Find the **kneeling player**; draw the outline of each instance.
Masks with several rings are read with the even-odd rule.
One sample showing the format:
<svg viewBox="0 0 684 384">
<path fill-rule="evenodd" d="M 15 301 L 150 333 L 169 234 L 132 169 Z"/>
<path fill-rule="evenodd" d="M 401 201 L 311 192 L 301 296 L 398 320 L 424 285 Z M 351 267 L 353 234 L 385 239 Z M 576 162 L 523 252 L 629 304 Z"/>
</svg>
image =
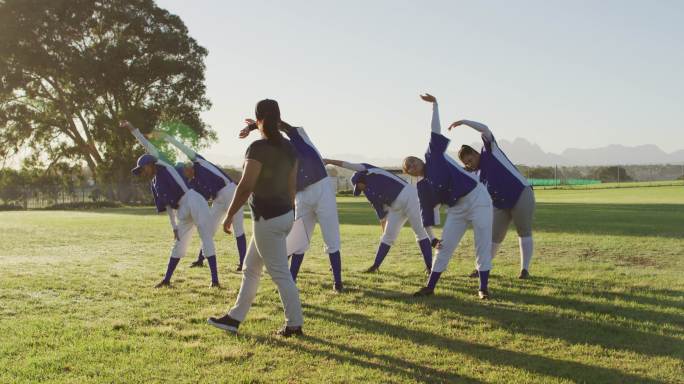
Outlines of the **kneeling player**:
<svg viewBox="0 0 684 384">
<path fill-rule="evenodd" d="M 356 171 L 350 180 L 354 186 L 353 194 L 357 196 L 363 193 L 374 208 L 383 229 L 383 236 L 379 245 L 373 265 L 364 272 L 376 272 L 379 268 L 406 221 L 410 222 L 423 257 L 426 268 L 429 272 L 432 266 L 432 256 L 431 241 L 421 221 L 420 206 L 416 188 L 397 176 L 381 168 L 366 164 L 357 164 L 336 160 L 324 159 L 325 163 Z"/>
<path fill-rule="evenodd" d="M 197 226 L 201 240 L 203 252 L 207 257 L 211 272 L 211 287 L 218 287 L 219 283 L 213 236 L 214 232 L 208 206 L 203 197 L 187 185 L 179 173 L 170 165 L 160 160 L 158 151 L 141 133 L 128 122 L 121 122 L 121 127 L 129 129 L 132 133 L 145 148 L 148 153 L 138 157 L 137 166 L 131 171 L 135 175 L 150 180 L 151 189 L 158 212 L 167 212 L 173 229 L 175 241 L 170 257 L 165 277 L 156 287 L 169 286 L 174 271 L 179 261 L 185 254 L 191 238 L 193 229 Z"/>
</svg>

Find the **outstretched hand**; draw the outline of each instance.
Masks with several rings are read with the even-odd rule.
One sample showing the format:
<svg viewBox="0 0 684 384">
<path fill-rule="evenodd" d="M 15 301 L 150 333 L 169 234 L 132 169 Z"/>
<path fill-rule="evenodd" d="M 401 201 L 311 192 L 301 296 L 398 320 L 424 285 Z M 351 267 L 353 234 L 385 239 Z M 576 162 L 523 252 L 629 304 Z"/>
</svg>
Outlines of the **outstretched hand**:
<svg viewBox="0 0 684 384">
<path fill-rule="evenodd" d="M 438 100 L 434 97 L 434 96 L 427 93 L 423 94 L 421 94 L 420 97 L 423 100 L 427 102 L 434 103 Z"/>
<path fill-rule="evenodd" d="M 130 122 L 126 120 L 122 120 L 119 125 L 120 128 L 123 129 L 127 129 L 131 131 L 132 131 L 135 129 L 134 127 Z"/>
<path fill-rule="evenodd" d="M 458 120 L 460 121 L 453 122 L 448 128 L 448 130 L 450 130 L 459 126 L 464 125 L 464 121 L 462 120 Z"/>
<path fill-rule="evenodd" d="M 249 136 L 249 135 L 251 131 L 256 129 L 256 121 L 248 118 L 244 120 L 247 125 L 246 127 L 242 129 L 239 133 L 239 138 L 243 139 Z"/>
</svg>

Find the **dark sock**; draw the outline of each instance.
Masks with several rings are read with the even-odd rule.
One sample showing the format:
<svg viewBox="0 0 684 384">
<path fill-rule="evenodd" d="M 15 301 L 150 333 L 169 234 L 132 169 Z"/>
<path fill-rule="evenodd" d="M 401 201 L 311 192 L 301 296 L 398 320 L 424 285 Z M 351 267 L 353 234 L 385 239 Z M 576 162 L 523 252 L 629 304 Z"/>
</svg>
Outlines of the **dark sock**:
<svg viewBox="0 0 684 384">
<path fill-rule="evenodd" d="M 439 279 L 441 275 L 441 272 L 431 272 L 428 282 L 427 287 L 434 290 Z"/>
<path fill-rule="evenodd" d="M 339 285 L 343 284 L 342 283 L 341 274 L 341 256 L 339 251 L 328 254 L 334 278 L 334 282 Z"/>
<path fill-rule="evenodd" d="M 218 277 L 217 264 L 216 257 L 217 256 L 213 255 L 206 258 L 209 265 L 210 270 L 211 274 L 212 283 L 217 283 L 219 282 Z"/>
<path fill-rule="evenodd" d="M 488 287 L 488 284 L 489 270 L 485 271 L 479 271 L 479 277 L 480 285 L 479 290 L 482 291 L 487 291 Z"/>
<path fill-rule="evenodd" d="M 376 267 L 380 267 L 384 259 L 388 253 L 390 249 L 390 245 L 386 244 L 383 242 L 381 242 L 377 250 L 375 260 L 373 266 Z"/>
<path fill-rule="evenodd" d="M 246 241 L 246 237 L 243 233 L 243 235 L 236 237 L 236 242 L 238 250 L 239 256 L 239 265 L 243 265 L 244 260 L 246 253 L 247 245 Z"/>
<path fill-rule="evenodd" d="M 164 281 L 170 282 L 172 276 L 180 260 L 179 258 L 170 258 L 169 261 L 167 268 L 166 274 L 164 278 Z"/>
<path fill-rule="evenodd" d="M 304 254 L 293 254 L 291 257 L 290 271 L 293 279 L 294 280 L 296 281 L 299 270 L 302 263 L 303 262 Z"/>
<path fill-rule="evenodd" d="M 204 258 L 205 259 L 203 254 L 203 250 L 201 249 L 200 249 L 197 260 L 195 261 L 198 262 L 203 262 Z"/>
<path fill-rule="evenodd" d="M 421 240 L 418 242 L 421 252 L 423 256 L 425 265 L 428 270 L 431 270 L 432 264 L 432 251 L 431 242 L 429 238 L 424 238 L 426 239 Z"/>
</svg>

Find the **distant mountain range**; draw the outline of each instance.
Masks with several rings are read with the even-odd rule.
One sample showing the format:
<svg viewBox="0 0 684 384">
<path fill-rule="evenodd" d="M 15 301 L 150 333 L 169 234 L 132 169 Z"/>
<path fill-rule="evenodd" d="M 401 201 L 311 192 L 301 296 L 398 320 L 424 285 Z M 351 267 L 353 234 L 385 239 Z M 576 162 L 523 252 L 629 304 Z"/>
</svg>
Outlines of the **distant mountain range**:
<svg viewBox="0 0 684 384">
<path fill-rule="evenodd" d="M 499 140 L 500 145 L 507 155 L 515 164 L 533 166 L 590 166 L 613 165 L 684 164 L 684 149 L 669 153 L 665 152 L 657 146 L 650 144 L 631 147 L 622 145 L 611 145 L 590 149 L 569 148 L 558 154 L 544 151 L 540 146 L 523 138 L 517 138 L 513 141 Z M 323 154 L 331 158 L 368 163 L 378 166 L 397 168 L 401 166 L 402 157 L 389 157 L 367 156 L 357 154 L 339 153 L 337 154 Z M 240 167 L 243 161 L 243 157 L 235 156 L 224 156 L 213 154 L 209 154 L 213 162 L 233 167 Z M 479 142 L 470 145 L 479 150 L 483 143 Z M 451 155 L 456 158 L 455 151 L 450 151 Z"/>
<path fill-rule="evenodd" d="M 619 165 L 675 164 L 684 163 L 684 150 L 680 150 L 670 153 L 665 152 L 657 146 L 649 144 L 631 147 L 622 145 L 611 145 L 590 149 L 568 148 L 560 154 L 546 152 L 538 145 L 522 138 L 517 138 L 513 141 L 499 140 L 499 145 L 509 158 L 516 164 L 532 166 L 586 166 Z M 369 163 L 380 166 L 399 167 L 403 158 L 381 158 L 347 154 L 339 154 L 331 157 Z M 482 142 L 470 144 L 475 148 L 480 150 Z M 452 150 L 451 155 L 456 159 L 456 155 Z"/>
</svg>

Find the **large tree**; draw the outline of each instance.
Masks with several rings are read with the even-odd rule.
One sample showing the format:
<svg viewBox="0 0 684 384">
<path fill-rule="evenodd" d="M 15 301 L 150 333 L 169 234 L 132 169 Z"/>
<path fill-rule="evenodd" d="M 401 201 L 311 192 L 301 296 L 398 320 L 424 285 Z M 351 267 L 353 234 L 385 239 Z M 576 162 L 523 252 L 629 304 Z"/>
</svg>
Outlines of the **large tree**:
<svg viewBox="0 0 684 384">
<path fill-rule="evenodd" d="M 149 129 L 163 122 L 183 122 L 197 139 L 206 143 L 216 137 L 200 117 L 200 113 L 211 105 L 205 94 L 204 78 L 206 50 L 188 35 L 188 30 L 180 18 L 156 6 L 153 0 L 0 0 L 0 157 L 12 155 L 22 148 L 28 148 L 34 156 L 52 163 L 65 160 L 85 162 L 91 173 L 101 179 L 122 182 L 141 148 L 134 147 L 131 135 L 116 128 L 119 119 L 126 118 L 142 128 Z"/>
</svg>

